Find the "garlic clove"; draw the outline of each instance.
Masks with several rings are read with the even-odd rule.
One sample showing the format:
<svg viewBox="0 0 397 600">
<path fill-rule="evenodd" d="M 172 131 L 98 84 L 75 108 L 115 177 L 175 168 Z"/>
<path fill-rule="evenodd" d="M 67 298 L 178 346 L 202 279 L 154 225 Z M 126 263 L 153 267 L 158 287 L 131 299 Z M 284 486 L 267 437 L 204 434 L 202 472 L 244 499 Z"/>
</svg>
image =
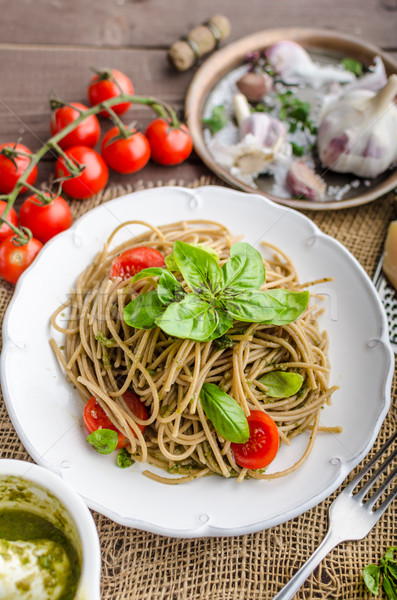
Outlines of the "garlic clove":
<svg viewBox="0 0 397 600">
<path fill-rule="evenodd" d="M 297 160 L 293 162 L 288 171 L 286 179 L 286 185 L 293 196 L 302 196 L 307 199 L 315 201 L 320 201 L 324 200 L 326 191 L 326 182 L 310 168 L 304 160 Z"/>
<path fill-rule="evenodd" d="M 241 77 L 236 83 L 236 85 L 240 92 L 251 102 L 258 102 L 273 88 L 273 79 L 266 73 L 262 73 L 248 72 Z"/>
<path fill-rule="evenodd" d="M 397 221 L 392 221 L 389 226 L 385 242 L 383 266 L 382 265 L 383 270 L 393 287 L 397 290 Z"/>
<path fill-rule="evenodd" d="M 274 70 L 280 77 L 284 83 L 292 85 L 305 83 L 315 88 L 319 88 L 325 84 L 335 82 L 346 83 L 354 81 L 355 75 L 347 70 L 329 65 L 318 65 L 312 61 L 311 57 L 303 47 L 294 42 L 286 40 L 277 43 L 269 47 L 266 51 L 266 56 L 269 63 Z"/>
</svg>

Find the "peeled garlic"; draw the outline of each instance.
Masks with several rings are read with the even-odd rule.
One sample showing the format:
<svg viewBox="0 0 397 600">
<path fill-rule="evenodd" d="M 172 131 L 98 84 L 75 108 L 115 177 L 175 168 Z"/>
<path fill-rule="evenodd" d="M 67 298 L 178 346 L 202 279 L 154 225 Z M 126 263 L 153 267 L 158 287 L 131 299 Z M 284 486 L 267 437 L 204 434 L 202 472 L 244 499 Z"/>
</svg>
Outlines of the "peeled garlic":
<svg viewBox="0 0 397 600">
<path fill-rule="evenodd" d="M 355 75 L 347 70 L 329 65 L 318 65 L 312 61 L 311 57 L 303 47 L 296 43 L 291 41 L 281 41 L 269 47 L 266 51 L 266 56 L 270 65 L 279 76 L 285 84 L 295 85 L 296 84 L 308 84 L 314 88 L 318 88 L 327 83 L 331 83 L 335 82 L 346 83 L 354 81 Z"/>
<path fill-rule="evenodd" d="M 392 221 L 389 226 L 386 238 L 384 251 L 383 270 L 393 287 L 397 290 L 397 221 Z"/>
<path fill-rule="evenodd" d="M 362 177 L 376 177 L 387 169 L 397 158 L 397 107 L 393 101 L 397 91 L 397 75 L 391 75 L 386 85 L 376 94 L 369 90 L 354 90 L 343 95 L 327 105 L 318 132 L 318 149 L 321 162 L 323 166 L 337 172 L 349 172 Z"/>
</svg>

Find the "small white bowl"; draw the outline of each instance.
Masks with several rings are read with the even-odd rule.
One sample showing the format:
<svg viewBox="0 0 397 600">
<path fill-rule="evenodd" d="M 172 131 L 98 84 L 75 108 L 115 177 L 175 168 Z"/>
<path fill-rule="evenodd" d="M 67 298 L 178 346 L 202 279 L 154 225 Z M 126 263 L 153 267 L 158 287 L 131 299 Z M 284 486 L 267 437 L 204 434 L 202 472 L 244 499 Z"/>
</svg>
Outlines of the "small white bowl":
<svg viewBox="0 0 397 600">
<path fill-rule="evenodd" d="M 37 465 L 22 461 L 9 459 L 0 459 L 0 510 L 4 508 L 12 508 L 26 510 L 37 513 L 57 525 L 62 521 L 64 532 L 75 546 L 81 562 L 81 575 L 74 600 L 100 600 L 100 585 L 101 557 L 99 540 L 94 521 L 87 507 L 82 499 L 61 477 L 46 469 Z M 16 489 L 23 493 L 19 494 L 14 493 Z"/>
</svg>

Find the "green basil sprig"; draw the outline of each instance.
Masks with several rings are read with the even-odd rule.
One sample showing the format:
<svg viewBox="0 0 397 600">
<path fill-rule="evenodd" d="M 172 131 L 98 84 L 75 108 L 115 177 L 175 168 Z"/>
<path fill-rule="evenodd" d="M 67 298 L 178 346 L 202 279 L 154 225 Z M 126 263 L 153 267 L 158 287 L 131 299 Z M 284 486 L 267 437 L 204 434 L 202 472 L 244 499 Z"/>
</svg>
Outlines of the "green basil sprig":
<svg viewBox="0 0 397 600">
<path fill-rule="evenodd" d="M 156 325 L 172 336 L 200 341 L 207 341 L 219 338 L 233 326 L 233 320 L 279 325 L 285 325 L 297 319 L 304 312 L 310 295 L 307 291 L 297 292 L 280 289 L 259 291 L 265 280 L 265 268 L 260 253 L 246 242 L 232 245 L 229 259 L 220 268 L 217 258 L 212 250 L 176 240 L 171 260 L 165 259 L 169 270 L 162 268 L 147 268 L 133 277 L 132 282 L 150 276 L 159 276 L 157 289 L 140 295 L 124 308 L 124 319 L 127 324 L 136 328 L 150 328 Z M 187 293 L 171 270 L 179 271 L 191 291 Z"/>
<path fill-rule="evenodd" d="M 380 565 L 370 564 L 365 567 L 363 571 L 363 578 L 367 587 L 371 593 L 377 596 L 379 592 L 381 580 L 383 589 L 390 600 L 397 600 L 397 561 L 394 557 L 394 552 L 397 552 L 397 547 L 389 547 L 387 551 L 380 561 Z"/>
<path fill-rule="evenodd" d="M 228 441 L 239 443 L 244 443 L 248 441 L 250 433 L 247 419 L 243 410 L 233 397 L 229 395 L 214 384 L 209 383 L 205 383 L 200 392 L 200 399 L 204 412 L 213 425 L 218 434 Z"/>
<path fill-rule="evenodd" d="M 259 382 L 266 386 L 267 390 L 266 394 L 271 397 L 278 398 L 286 398 L 295 395 L 301 388 L 303 381 L 303 377 L 299 373 L 280 371 L 272 371 L 267 373 L 259 379 Z"/>
<path fill-rule="evenodd" d="M 87 442 L 98 452 L 102 454 L 109 454 L 113 452 L 116 448 L 118 441 L 118 435 L 116 431 L 109 429 L 98 429 L 90 434 L 87 438 Z"/>
</svg>

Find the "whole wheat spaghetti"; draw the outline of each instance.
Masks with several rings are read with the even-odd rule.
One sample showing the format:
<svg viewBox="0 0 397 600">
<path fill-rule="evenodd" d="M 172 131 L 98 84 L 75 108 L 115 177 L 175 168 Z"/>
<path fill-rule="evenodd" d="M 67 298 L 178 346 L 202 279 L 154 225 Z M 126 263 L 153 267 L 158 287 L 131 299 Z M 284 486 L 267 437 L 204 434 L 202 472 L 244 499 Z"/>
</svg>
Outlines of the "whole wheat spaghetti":
<svg viewBox="0 0 397 600">
<path fill-rule="evenodd" d="M 110 270 L 113 259 L 128 247 L 149 246 L 158 250 L 165 256 L 172 253 L 174 241 L 180 240 L 190 244 L 204 244 L 217 252 L 221 264 L 228 258 L 231 245 L 237 241 L 223 225 L 209 221 L 187 221 L 158 227 L 132 220 L 116 229 L 93 261 L 80 275 L 68 301 L 52 315 L 52 327 L 66 335 L 63 350 L 51 339 L 52 346 L 69 379 L 78 389 L 85 402 L 93 395 L 112 422 L 129 439 L 128 449 L 134 459 L 169 471 L 164 477 L 146 470 L 147 476 L 169 484 L 180 483 L 211 474 L 227 477 L 273 479 L 291 473 L 306 460 L 312 449 L 318 431 L 320 410 L 330 399 L 336 387 L 328 387 L 329 365 L 327 353 L 328 341 L 326 333 L 320 332 L 316 319 L 319 310 L 313 303 L 296 322 L 283 326 L 236 322 L 226 336 L 208 343 L 170 337 L 158 327 L 150 329 L 133 329 L 123 321 L 123 308 L 138 295 L 155 288 L 155 280 L 149 277 L 131 284 L 131 280 L 110 279 Z M 248 416 L 252 410 L 263 410 L 277 423 L 281 443 L 290 444 L 291 439 L 305 431 L 311 432 L 306 450 L 288 470 L 274 473 L 245 469 L 236 464 L 230 443 L 221 438 L 205 414 L 200 402 L 200 391 L 204 383 L 214 383 L 234 398 Z M 262 289 L 282 288 L 299 291 L 305 286 L 299 284 L 294 266 L 291 261 L 281 250 L 265 243 L 273 257 L 265 261 L 266 281 Z M 298 393 L 288 398 L 276 399 L 266 395 L 266 387 L 258 380 L 267 373 L 280 370 L 300 373 L 305 381 Z M 112 240 L 122 226 L 138 223 L 147 227 L 147 232 L 110 250 Z M 149 417 L 144 422 L 133 414 L 122 397 L 128 389 L 134 391 L 147 408 Z M 71 308 L 67 327 L 60 326 L 57 321 L 67 306 Z M 323 428 L 327 431 L 337 432 L 339 428 Z M 145 433 L 141 432 L 139 425 L 146 425 Z"/>
</svg>

